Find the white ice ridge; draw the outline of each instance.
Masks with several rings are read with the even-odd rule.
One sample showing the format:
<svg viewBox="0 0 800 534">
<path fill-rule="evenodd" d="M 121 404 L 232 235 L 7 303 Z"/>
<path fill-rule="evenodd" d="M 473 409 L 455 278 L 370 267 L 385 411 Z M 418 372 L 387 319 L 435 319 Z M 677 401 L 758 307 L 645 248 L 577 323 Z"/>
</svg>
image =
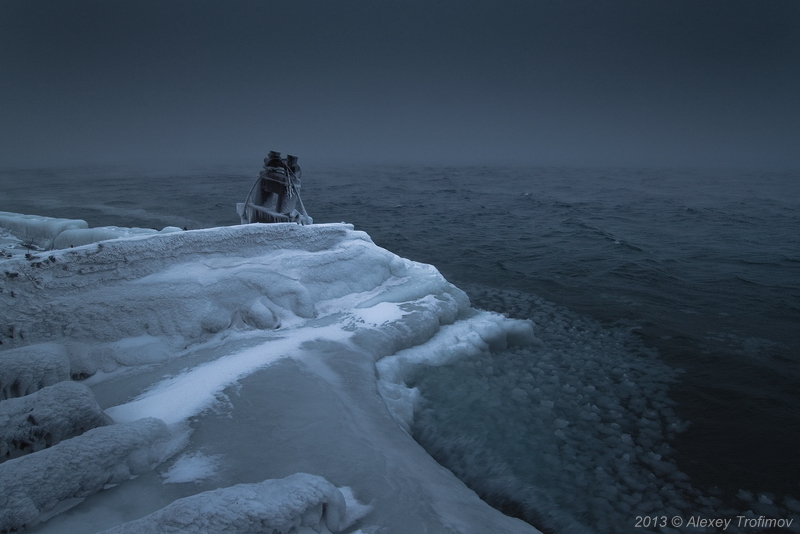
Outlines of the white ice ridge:
<svg viewBox="0 0 800 534">
<path fill-rule="evenodd" d="M 49 447 L 61 441 L 81 434 L 93 428 L 110 424 L 112 420 L 99 407 L 91 390 L 85 385 L 70 381 L 64 381 L 47 387 L 29 395 L 0 402 L 0 463 L 4 460 Z"/>
<path fill-rule="evenodd" d="M 50 343 L 39 344 L 0 352 L 0 399 L 6 399 L 28 395 L 44 387 L 70 378 L 70 362 L 66 348 L 62 344 Z M 11 336 L 16 338 L 19 334 L 11 331 Z"/>
<path fill-rule="evenodd" d="M 472 309 L 465 293 L 446 281 L 434 267 L 405 260 L 375 245 L 368 236 L 349 225 L 254 224 L 119 239 L 4 261 L 0 275 L 0 322 L 9 325 L 0 335 L 1 356 L 21 351 L 55 353 L 68 360 L 68 376 L 88 378 L 100 406 L 122 427 L 149 416 L 165 421 L 173 432 L 170 451 L 183 442 L 181 458 L 213 458 L 200 477 L 174 476 L 186 463 L 164 464 L 161 476 L 144 476 L 88 498 L 69 513 L 51 518 L 30 532 L 97 532 L 144 517 L 179 499 L 218 488 L 308 473 L 351 491 L 372 508 L 348 531 L 408 533 L 443 532 L 482 533 L 532 533 L 538 531 L 489 507 L 449 472 L 434 461 L 402 427 L 409 418 L 398 417 L 392 398 L 381 396 L 375 363 L 397 354 L 392 384 L 402 389 L 403 368 L 437 364 L 430 358 L 411 358 L 408 351 L 420 345 L 427 354 L 449 353 L 448 358 L 532 340 L 530 323 Z M 25 457 L 35 467 L 38 456 L 79 439 L 75 438 Z"/>
<path fill-rule="evenodd" d="M 329 532 L 334 533 L 341 532 L 346 526 L 346 503 L 341 491 L 321 477 L 300 473 L 281 479 L 251 484 L 242 484 L 201 493 L 177 500 L 166 507 L 142 518 L 106 530 L 101 534 L 195 534 L 201 532 L 220 534 L 260 534 L 266 532 L 277 534 L 293 534 Z"/>
<path fill-rule="evenodd" d="M 108 485 L 121 483 L 146 472 L 162 460 L 163 447 L 169 435 L 166 425 L 157 419 L 145 419 L 131 423 L 99 427 L 47 449 L 0 464 L 0 532 L 20 529 L 41 520 L 47 514 L 65 503 L 90 496 Z"/>
<path fill-rule="evenodd" d="M 33 245 L 38 248 L 46 250 L 74 247 L 106 240 L 156 234 L 158 230 L 142 228 L 130 228 L 111 226 L 90 228 L 85 220 L 56 218 L 34 215 L 30 215 L 7 212 L 0 212 L 0 227 L 5 228 L 24 243 Z M 180 231 L 178 227 L 165 227 L 159 232 L 166 233 Z"/>
<path fill-rule="evenodd" d="M 496 313 L 481 311 L 475 315 L 453 324 L 444 326 L 427 342 L 400 351 L 377 362 L 376 366 L 379 378 L 378 387 L 393 417 L 408 433 L 413 422 L 413 415 L 419 400 L 419 392 L 417 388 L 407 388 L 406 381 L 414 372 L 427 367 L 446 365 L 460 359 L 493 350 L 502 350 L 514 345 L 528 345 L 536 342 L 532 323 L 525 321 L 509 321 L 503 316 Z"/>
<path fill-rule="evenodd" d="M 0 226 L 7 229 L 18 238 L 26 243 L 30 243 L 42 249 L 50 249 L 59 234 L 67 230 L 88 228 L 88 224 L 85 220 L 71 219 L 64 219 L 0 211 Z"/>
</svg>

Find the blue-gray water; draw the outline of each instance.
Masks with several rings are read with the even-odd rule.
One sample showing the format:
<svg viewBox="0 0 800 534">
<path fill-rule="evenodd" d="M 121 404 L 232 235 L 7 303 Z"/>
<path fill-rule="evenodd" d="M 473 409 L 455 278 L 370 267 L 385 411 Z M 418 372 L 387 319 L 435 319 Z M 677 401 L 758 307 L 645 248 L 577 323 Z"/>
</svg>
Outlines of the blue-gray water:
<svg viewBox="0 0 800 534">
<path fill-rule="evenodd" d="M 783 517 L 799 514 L 800 474 L 800 392 L 800 174 L 729 171 L 466 167 L 360 167 L 304 170 L 303 201 L 316 222 L 348 222 L 369 233 L 377 244 L 410 259 L 433 264 L 451 281 L 468 292 L 475 306 L 535 320 L 541 345 L 505 351 L 434 370 L 413 380 L 424 398 L 414 431 L 423 446 L 494 505 L 548 531 L 643 532 L 648 528 L 635 528 L 636 516 L 693 513 L 729 518 L 753 509 L 756 516 Z M 260 166 L 167 172 L 114 168 L 7 170 L 0 174 L 0 210 L 86 219 L 92 225 L 194 228 L 238 223 L 233 205 L 244 198 Z"/>
</svg>

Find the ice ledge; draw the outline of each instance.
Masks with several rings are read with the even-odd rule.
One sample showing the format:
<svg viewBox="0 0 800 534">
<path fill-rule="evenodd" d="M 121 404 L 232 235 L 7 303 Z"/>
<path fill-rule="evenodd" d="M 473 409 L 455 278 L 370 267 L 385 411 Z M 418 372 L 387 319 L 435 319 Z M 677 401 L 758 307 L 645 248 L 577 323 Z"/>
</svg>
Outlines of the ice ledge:
<svg viewBox="0 0 800 534">
<path fill-rule="evenodd" d="M 301 473 L 297 473 L 282 479 L 265 481 L 253 484 L 242 484 L 201 493 L 180 499 L 160 510 L 142 518 L 104 531 L 99 534 L 194 534 L 201 532 L 220 534 L 255 534 L 266 532 L 277 534 L 298 534 L 304 532 L 324 532 L 337 533 L 347 526 L 345 500 L 340 490 L 322 477 Z"/>
<path fill-rule="evenodd" d="M 6 212 L 0 212 L 0 227 L 6 228 L 24 243 L 29 243 L 43 249 L 51 248 L 55 239 L 63 232 L 69 230 L 88 229 L 88 224 L 85 220 L 55 218 Z"/>
</svg>

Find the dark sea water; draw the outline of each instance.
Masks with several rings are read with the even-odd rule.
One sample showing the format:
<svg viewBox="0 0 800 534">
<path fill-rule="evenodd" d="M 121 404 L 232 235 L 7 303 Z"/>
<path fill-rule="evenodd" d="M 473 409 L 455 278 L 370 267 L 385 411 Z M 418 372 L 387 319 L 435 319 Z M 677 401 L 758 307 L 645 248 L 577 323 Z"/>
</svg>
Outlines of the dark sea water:
<svg viewBox="0 0 800 534">
<path fill-rule="evenodd" d="M 800 307 L 800 173 L 689 170 L 383 166 L 375 167 L 305 169 L 302 197 L 315 222 L 350 222 L 397 255 L 435 265 L 446 278 L 469 293 L 474 306 L 534 321 L 540 344 L 468 359 L 413 378 L 423 397 L 413 432 L 422 445 L 491 504 L 548 532 L 668 532 L 644 523 L 642 517 L 681 517 L 683 532 L 704 532 L 686 524 L 694 514 L 707 518 L 766 517 L 800 520 Z M 255 167 L 160 171 L 113 168 L 7 170 L 0 172 L 0 210 L 84 219 L 91 225 L 196 228 L 239 223 L 233 205 L 244 198 L 259 170 Z M 759 527 L 745 527 L 740 532 L 760 532 Z"/>
</svg>

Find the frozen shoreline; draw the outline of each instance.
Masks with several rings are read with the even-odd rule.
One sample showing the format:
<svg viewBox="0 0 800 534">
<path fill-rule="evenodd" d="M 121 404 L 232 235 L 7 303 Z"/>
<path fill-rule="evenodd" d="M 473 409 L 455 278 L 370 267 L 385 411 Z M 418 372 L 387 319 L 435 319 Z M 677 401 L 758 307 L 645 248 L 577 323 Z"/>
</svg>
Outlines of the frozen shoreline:
<svg viewBox="0 0 800 534">
<path fill-rule="evenodd" d="M 405 260 L 373 244 L 368 235 L 344 224 L 314 225 L 275 224 L 238 226 L 136 236 L 4 260 L 0 318 L 6 325 L 0 359 L 13 349 L 46 343 L 64 348 L 73 378 L 87 378 L 101 406 L 118 423 L 156 416 L 167 423 L 171 438 L 152 455 L 154 470 L 89 497 L 68 511 L 32 528 L 31 532 L 62 532 L 78 525 L 85 531 L 97 532 L 160 510 L 174 501 L 214 489 L 307 473 L 352 491 L 350 507 L 369 506 L 339 525 L 342 532 L 439 532 L 536 532 L 535 528 L 492 509 L 425 452 L 406 432 L 416 393 L 403 386 L 403 368 L 441 364 L 467 353 L 534 340 L 530 323 L 472 309 L 465 294 L 447 282 L 433 267 Z M 191 458 L 214 458 L 171 484 L 168 474 Z"/>
</svg>

